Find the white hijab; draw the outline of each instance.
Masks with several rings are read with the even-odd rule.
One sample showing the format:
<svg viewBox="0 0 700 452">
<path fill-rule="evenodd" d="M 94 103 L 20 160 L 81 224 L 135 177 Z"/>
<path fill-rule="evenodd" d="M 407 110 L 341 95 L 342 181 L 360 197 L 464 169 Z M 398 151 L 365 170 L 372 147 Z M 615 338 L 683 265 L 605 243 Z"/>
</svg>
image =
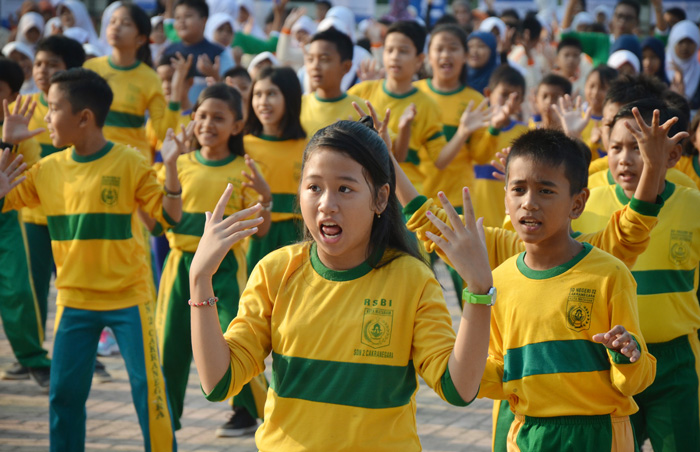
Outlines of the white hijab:
<svg viewBox="0 0 700 452">
<path fill-rule="evenodd" d="M 499 39 L 504 40 L 507 32 L 507 27 L 505 23 L 499 18 L 495 17 L 489 17 L 480 23 L 478 30 L 487 32 L 492 33 L 494 28 L 497 28 L 499 33 Z"/>
<path fill-rule="evenodd" d="M 44 28 L 44 37 L 48 37 L 52 35 L 54 26 L 55 27 L 59 29 L 63 26 L 59 17 L 53 17 L 47 21 Z"/>
<path fill-rule="evenodd" d="M 235 32 L 237 28 L 233 17 L 226 13 L 216 13 L 208 17 L 205 27 L 204 36 L 209 42 L 222 45 L 214 40 L 214 33 L 223 25 L 227 23 L 231 26 L 233 31 Z"/>
<path fill-rule="evenodd" d="M 225 13 L 232 17 L 235 21 L 238 14 L 239 7 L 236 1 L 230 0 L 206 0 L 209 7 L 209 11 L 210 17 L 217 13 Z"/>
<path fill-rule="evenodd" d="M 111 47 L 108 43 L 106 36 L 107 27 L 110 21 L 112 16 L 116 10 L 122 5 L 122 1 L 116 1 L 108 6 L 104 11 L 102 15 L 100 33 L 99 40 L 99 44 L 103 53 L 107 55 L 111 54 Z"/>
<path fill-rule="evenodd" d="M 609 57 L 607 61 L 608 66 L 617 70 L 623 65 L 627 63 L 634 67 L 636 73 L 640 72 L 641 67 L 639 59 L 635 54 L 628 50 L 622 50 L 614 51 Z"/>
<path fill-rule="evenodd" d="M 2 53 L 5 57 L 10 58 L 11 52 L 16 51 L 24 55 L 29 58 L 33 63 L 34 59 L 34 52 L 31 46 L 22 42 L 18 41 L 12 41 L 4 46 L 2 49 Z"/>
<path fill-rule="evenodd" d="M 45 24 L 43 17 L 39 13 L 33 12 L 27 12 L 21 17 L 17 27 L 17 40 L 34 48 L 35 43 L 30 43 L 26 38 L 26 33 L 32 28 L 38 28 L 40 37 L 43 36 Z"/>
<path fill-rule="evenodd" d="M 244 29 L 245 25 L 245 22 L 240 22 L 238 18 L 238 11 L 242 8 L 246 9 L 249 15 L 254 18 L 255 14 L 255 6 L 253 0 L 237 0 L 236 21 L 239 29 Z M 250 35 L 263 40 L 267 40 L 268 38 L 264 31 L 256 21 L 250 33 Z"/>
<path fill-rule="evenodd" d="M 666 71 L 668 79 L 672 81 L 674 74 L 674 68 L 672 63 L 676 64 L 682 73 L 685 87 L 685 95 L 688 100 L 692 98 L 696 91 L 700 82 L 700 63 L 697 58 L 697 50 L 700 49 L 700 31 L 697 25 L 691 21 L 687 20 L 683 20 L 674 25 L 670 33 L 666 50 Z M 696 53 L 684 61 L 675 54 L 675 45 L 682 40 L 687 38 L 690 39 L 696 44 Z"/>
<path fill-rule="evenodd" d="M 324 19 L 325 20 L 329 18 L 335 18 L 341 21 L 344 25 L 344 29 L 342 31 L 340 28 L 336 27 L 338 30 L 348 34 L 354 44 L 356 42 L 355 31 L 356 26 L 354 13 L 349 8 L 342 6 L 335 6 L 329 9 Z M 320 23 L 318 28 L 320 31 Z"/>
<path fill-rule="evenodd" d="M 62 7 L 68 8 L 73 15 L 74 19 L 74 23 L 73 27 L 81 28 L 87 32 L 88 36 L 88 42 L 94 45 L 99 45 L 99 39 L 95 30 L 91 19 L 85 5 L 81 2 L 76 0 L 64 0 L 59 5 L 59 9 Z M 60 14 L 58 14 L 59 18 Z"/>
</svg>

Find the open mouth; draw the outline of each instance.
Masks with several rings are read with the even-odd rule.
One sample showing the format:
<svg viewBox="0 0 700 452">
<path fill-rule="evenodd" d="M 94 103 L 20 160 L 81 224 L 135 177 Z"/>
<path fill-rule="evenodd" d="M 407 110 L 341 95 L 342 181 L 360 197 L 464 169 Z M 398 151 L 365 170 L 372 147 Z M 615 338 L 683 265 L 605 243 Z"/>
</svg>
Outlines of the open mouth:
<svg viewBox="0 0 700 452">
<path fill-rule="evenodd" d="M 330 240 L 338 239 L 342 233 L 342 229 L 337 223 L 330 221 L 322 222 L 319 229 L 323 237 Z"/>
<path fill-rule="evenodd" d="M 542 222 L 530 217 L 524 217 L 519 220 L 519 223 L 524 226 L 527 230 L 533 230 L 541 226 Z"/>
</svg>

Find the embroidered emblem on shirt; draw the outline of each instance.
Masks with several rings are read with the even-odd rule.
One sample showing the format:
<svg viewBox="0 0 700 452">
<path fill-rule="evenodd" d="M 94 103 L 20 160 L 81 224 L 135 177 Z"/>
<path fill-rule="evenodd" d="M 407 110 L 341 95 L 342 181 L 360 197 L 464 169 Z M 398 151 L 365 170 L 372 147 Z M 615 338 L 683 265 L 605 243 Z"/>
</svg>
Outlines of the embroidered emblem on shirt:
<svg viewBox="0 0 700 452">
<path fill-rule="evenodd" d="M 685 264 L 690 255 L 690 248 L 692 241 L 692 232 L 688 231 L 671 230 L 671 234 L 669 246 L 669 258 L 674 264 L 679 265 Z"/>
<path fill-rule="evenodd" d="M 365 308 L 363 320 L 361 339 L 362 343 L 373 348 L 381 348 L 390 345 L 393 321 L 393 310 L 372 308 Z"/>
<path fill-rule="evenodd" d="M 578 288 L 570 288 L 570 292 L 567 299 L 566 318 L 568 328 L 577 332 L 590 329 L 591 315 L 596 292 L 596 289 Z"/>
<path fill-rule="evenodd" d="M 103 176 L 101 186 L 101 199 L 102 203 L 108 206 L 112 206 L 116 204 L 118 200 L 118 191 L 120 184 L 120 177 L 110 176 Z"/>
</svg>

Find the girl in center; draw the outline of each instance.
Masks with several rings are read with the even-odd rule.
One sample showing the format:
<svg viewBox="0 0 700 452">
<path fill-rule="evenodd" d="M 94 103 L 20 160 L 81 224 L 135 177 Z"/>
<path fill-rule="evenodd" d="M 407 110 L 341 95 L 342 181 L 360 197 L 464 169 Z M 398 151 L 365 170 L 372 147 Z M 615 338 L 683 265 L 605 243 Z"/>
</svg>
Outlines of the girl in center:
<svg viewBox="0 0 700 452">
<path fill-rule="evenodd" d="M 300 216 L 295 206 L 295 202 L 301 171 L 302 158 L 307 139 L 300 122 L 302 92 L 297 76 L 292 69 L 285 67 L 267 67 L 259 72 L 254 82 L 250 98 L 244 143 L 246 152 L 257 163 L 264 178 L 270 185 L 272 196 L 271 204 L 263 206 L 271 211 L 271 225 L 267 235 L 261 238 L 253 237 L 249 244 L 247 257 L 248 271 L 251 272 L 258 261 L 271 252 L 281 247 L 298 241 L 301 237 Z"/>
<path fill-rule="evenodd" d="M 244 157 L 242 106 L 241 97 L 237 90 L 219 82 L 203 90 L 194 109 L 194 133 L 198 150 L 179 157 L 177 162 L 179 179 L 182 187 L 183 216 L 178 225 L 166 232 L 171 249 L 166 258 L 157 298 L 156 325 L 162 362 L 175 428 L 179 429 L 192 358 L 190 334 L 190 322 L 188 273 L 205 225 L 205 212 L 216 204 L 220 193 L 230 183 L 234 188 L 234 193 L 225 207 L 224 215 L 230 215 L 256 203 L 269 203 L 271 196 L 269 186 L 257 171 L 251 159 Z M 245 252 L 240 242 L 228 250 L 212 280 L 220 299 L 218 314 L 220 327 L 225 329 L 237 313 L 239 297 L 247 279 Z M 234 402 L 234 406 L 245 408 L 254 419 L 259 411 L 262 416 L 262 402 L 257 410 L 252 390 L 246 389 Z M 257 232 L 257 236 L 264 236 L 269 226 L 269 212 L 263 210 L 260 215 L 264 220 Z M 165 179 L 165 168 L 161 168 L 159 178 Z M 264 391 L 257 397 L 264 402 Z"/>
<path fill-rule="evenodd" d="M 395 191 L 395 176 L 387 147 L 377 133 L 360 122 L 340 121 L 317 132 L 305 150 L 298 198 L 306 230 L 306 241 L 282 248 L 265 257 L 254 270 L 240 300 L 238 315 L 223 334 L 219 330 L 212 276 L 230 246 L 255 232 L 262 219 L 242 220 L 261 210 L 259 205 L 222 220 L 223 210 L 233 189 L 229 186 L 208 219 L 190 270 L 193 351 L 203 390 L 209 400 L 220 400 L 239 391 L 242 385 L 264 369 L 264 359 L 272 352 L 272 379 L 265 408 L 265 420 L 255 436 L 260 451 L 419 451 L 421 447 L 416 428 L 415 399 L 419 374 L 445 401 L 465 407 L 476 395 L 487 355 L 490 307 L 471 303 L 465 307 L 456 338 L 440 287 L 428 265 L 419 256 L 416 243 L 408 237 Z M 465 199 L 466 226 L 447 202 L 455 229 L 440 225 L 452 239 L 449 244 L 436 237 L 448 254 L 464 262 L 459 271 L 475 294 L 485 294 L 493 284 L 486 254 L 467 195 Z"/>
</svg>

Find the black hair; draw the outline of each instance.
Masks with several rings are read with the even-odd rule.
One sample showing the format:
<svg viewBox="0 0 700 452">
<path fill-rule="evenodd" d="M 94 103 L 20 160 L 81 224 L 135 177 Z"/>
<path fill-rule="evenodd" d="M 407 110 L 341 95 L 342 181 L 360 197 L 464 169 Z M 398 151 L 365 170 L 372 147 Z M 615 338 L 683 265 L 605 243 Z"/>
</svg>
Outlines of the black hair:
<svg viewBox="0 0 700 452">
<path fill-rule="evenodd" d="M 534 39 L 538 38 L 541 34 L 543 28 L 541 23 L 537 17 L 536 12 L 531 11 L 526 14 L 524 19 L 519 23 L 518 29 L 518 33 L 522 36 L 525 30 L 529 30 L 530 39 Z"/>
<path fill-rule="evenodd" d="M 325 5 L 329 10 L 332 6 L 332 4 L 330 1 L 326 0 L 316 0 L 316 5 Z"/>
<path fill-rule="evenodd" d="M 637 0 L 619 0 L 615 6 L 616 10 L 618 6 L 622 5 L 626 5 L 632 7 L 635 11 L 635 16 L 638 21 L 639 19 L 641 7 L 640 4 Z"/>
<path fill-rule="evenodd" d="M 36 46 L 35 51 L 35 55 L 42 51 L 49 52 L 61 58 L 67 69 L 81 67 L 85 61 L 86 56 L 83 47 L 79 42 L 61 35 L 53 35 L 39 41 Z"/>
<path fill-rule="evenodd" d="M 256 83 L 265 79 L 270 79 L 272 83 L 279 88 L 284 98 L 285 106 L 284 104 L 285 112 L 282 118 L 280 126 L 282 130 L 281 140 L 298 139 L 306 137 L 306 133 L 303 128 L 300 121 L 302 91 L 298 78 L 294 70 L 288 67 L 265 67 L 258 74 L 253 86 L 253 91 Z M 247 115 L 246 132 L 258 136 L 262 135 L 263 128 L 262 124 L 255 113 Z M 250 96 L 249 112 L 254 112 L 252 104 L 255 95 Z"/>
<path fill-rule="evenodd" d="M 20 90 L 24 82 L 24 73 L 21 67 L 14 61 L 6 57 L 0 56 L 0 81 L 3 81 L 7 83 L 12 94 L 19 93 Z"/>
<path fill-rule="evenodd" d="M 446 13 L 439 17 L 435 22 L 433 26 L 437 27 L 441 25 L 452 24 L 458 24 L 458 20 L 457 19 L 454 15 L 447 13 Z"/>
<path fill-rule="evenodd" d="M 307 145 L 303 156 L 302 172 L 311 155 L 320 148 L 342 153 L 362 166 L 363 175 L 370 188 L 374 203 L 378 202 L 377 194 L 384 185 L 389 184 L 389 198 L 385 209 L 379 218 L 374 218 L 370 234 L 368 256 L 374 256 L 377 250 L 384 251 L 382 259 L 375 263 L 370 260 L 374 268 L 379 268 L 404 254 L 414 257 L 427 264 L 420 254 L 416 241 L 407 230 L 402 214 L 402 210 L 396 195 L 396 176 L 389 152 L 384 142 L 374 129 L 372 120 L 368 115 L 358 121 L 340 120 L 316 132 Z M 310 234 L 306 228 L 305 235 L 310 239 Z"/>
<path fill-rule="evenodd" d="M 317 41 L 326 41 L 334 44 L 340 57 L 341 62 L 353 60 L 354 45 L 351 39 L 345 34 L 332 27 L 327 29 L 314 34 L 311 38 L 310 43 Z"/>
<path fill-rule="evenodd" d="M 687 19 L 687 15 L 685 11 L 682 8 L 678 7 L 671 7 L 666 10 L 665 13 L 672 15 L 680 21 L 685 20 Z"/>
<path fill-rule="evenodd" d="M 505 17 L 510 17 L 515 19 L 520 22 L 520 17 L 518 13 L 515 9 L 511 8 L 507 9 L 503 10 L 500 16 L 501 20 Z"/>
<path fill-rule="evenodd" d="M 609 87 L 612 83 L 618 76 L 618 71 L 615 69 L 610 67 L 605 64 L 599 64 L 588 74 L 587 79 L 593 74 L 596 73 L 598 74 L 601 85 L 605 87 Z"/>
<path fill-rule="evenodd" d="M 592 159 L 592 153 L 588 145 L 580 139 L 578 138 L 574 138 L 573 140 L 584 158 L 587 167 L 589 167 Z"/>
<path fill-rule="evenodd" d="M 175 57 L 175 55 L 171 53 L 172 54 L 164 54 L 160 56 L 155 67 L 156 68 L 163 66 L 172 66 L 171 59 Z M 192 63 L 186 75 L 187 80 L 194 78 L 196 75 L 196 61 L 193 61 L 193 65 Z M 149 50 L 150 52 L 150 47 Z"/>
<path fill-rule="evenodd" d="M 690 104 L 684 96 L 669 89 L 670 90 L 666 90 L 662 98 L 666 105 L 676 111 L 679 121 L 675 124 L 679 124 L 682 130 L 687 130 L 691 119 L 691 113 Z"/>
<path fill-rule="evenodd" d="M 561 131 L 545 128 L 530 131 L 522 135 L 513 142 L 506 163 L 506 177 L 508 177 L 508 169 L 511 161 L 516 158 L 528 158 L 538 165 L 545 165 L 551 167 L 558 167 L 563 165 L 564 174 L 570 185 L 570 195 L 574 196 L 587 187 L 588 179 L 588 165 L 578 144 Z"/>
<path fill-rule="evenodd" d="M 237 66 L 230 69 L 225 72 L 223 76 L 224 81 L 228 77 L 234 78 L 239 77 L 244 78 L 252 82 L 252 78 L 246 68 L 242 66 Z"/>
<path fill-rule="evenodd" d="M 209 14 L 209 7 L 205 0 L 177 0 L 174 7 L 175 9 L 179 6 L 185 6 L 196 10 L 199 15 L 204 18 L 208 18 Z"/>
<path fill-rule="evenodd" d="M 467 41 L 467 34 L 462 27 L 456 24 L 444 24 L 434 28 L 431 33 L 430 41 L 427 48 L 430 48 L 430 43 L 434 37 L 441 33 L 448 33 L 455 37 L 461 44 L 465 52 L 468 52 Z M 467 82 L 467 69 L 466 64 L 462 66 L 459 78 L 460 83 L 466 86 Z"/>
<path fill-rule="evenodd" d="M 580 42 L 577 38 L 571 37 L 562 38 L 557 47 L 557 53 L 559 53 L 563 48 L 568 47 L 573 47 L 577 49 L 582 52 L 582 46 Z"/>
<path fill-rule="evenodd" d="M 416 55 L 422 54 L 424 50 L 426 37 L 426 29 L 414 21 L 396 21 L 387 30 L 385 37 L 385 39 L 392 33 L 398 33 L 402 34 L 411 40 L 416 49 Z"/>
<path fill-rule="evenodd" d="M 511 86 L 522 89 L 523 97 L 525 94 L 526 86 L 526 82 L 522 74 L 516 69 L 509 65 L 501 65 L 492 73 L 489 79 L 488 87 L 491 91 L 495 90 L 498 85 L 502 83 Z"/>
<path fill-rule="evenodd" d="M 150 67 L 152 67 L 153 63 L 150 48 L 150 43 L 149 38 L 152 30 L 152 26 L 148 14 L 140 7 L 132 3 L 124 3 L 118 8 L 123 8 L 127 10 L 138 31 L 138 34 L 146 38 L 144 43 L 137 49 L 136 58 Z"/>
<path fill-rule="evenodd" d="M 660 98 L 668 88 L 665 84 L 656 77 L 641 74 L 635 75 L 619 75 L 610 85 L 606 94 L 604 104 L 611 103 L 617 103 L 623 105 L 638 100 L 648 98 Z"/>
<path fill-rule="evenodd" d="M 85 109 L 91 110 L 95 118 L 95 122 L 98 127 L 103 127 L 113 99 L 113 93 L 106 80 L 96 73 L 90 70 L 83 68 L 72 68 L 67 70 L 55 73 L 50 79 L 51 85 L 58 85 L 60 89 L 64 92 L 70 104 L 73 113 Z"/>
<path fill-rule="evenodd" d="M 695 145 L 692 138 L 695 137 L 698 127 L 700 124 L 700 112 L 693 117 L 688 130 L 690 135 L 691 139 L 686 140 L 683 144 L 682 155 L 687 156 L 694 156 L 700 153 Z"/>
<path fill-rule="evenodd" d="M 198 97 L 196 104 L 193 108 L 194 113 L 204 101 L 208 99 L 217 99 L 225 102 L 232 113 L 234 114 L 235 120 L 239 120 L 244 117 L 243 113 L 242 100 L 241 94 L 235 89 L 223 83 L 215 83 L 202 91 Z M 245 153 L 243 142 L 243 130 L 239 134 L 230 136 L 228 140 L 228 147 L 230 152 L 234 155 L 243 156 Z M 194 138 L 197 148 L 201 147 Z"/>
<path fill-rule="evenodd" d="M 555 74 L 550 73 L 545 76 L 541 81 L 538 86 L 538 88 L 544 85 L 555 86 L 561 88 L 564 94 L 571 94 L 572 90 L 572 85 L 570 81 L 563 77 Z"/>
<path fill-rule="evenodd" d="M 620 120 L 626 118 L 634 118 L 632 110 L 637 107 L 641 116 L 647 124 L 651 124 L 654 110 L 659 110 L 659 123 L 663 124 L 670 119 L 677 116 L 680 119 L 669 129 L 668 136 L 673 136 L 678 133 L 683 131 L 687 131 L 688 127 L 687 121 L 684 121 L 681 113 L 677 110 L 668 106 L 665 102 L 657 99 L 648 98 L 628 103 L 621 108 L 615 116 L 611 123 L 610 128 L 611 132 L 616 123 Z"/>
<path fill-rule="evenodd" d="M 607 29 L 604 24 L 603 24 L 596 22 L 587 26 L 587 30 L 588 32 L 607 33 Z"/>
</svg>

